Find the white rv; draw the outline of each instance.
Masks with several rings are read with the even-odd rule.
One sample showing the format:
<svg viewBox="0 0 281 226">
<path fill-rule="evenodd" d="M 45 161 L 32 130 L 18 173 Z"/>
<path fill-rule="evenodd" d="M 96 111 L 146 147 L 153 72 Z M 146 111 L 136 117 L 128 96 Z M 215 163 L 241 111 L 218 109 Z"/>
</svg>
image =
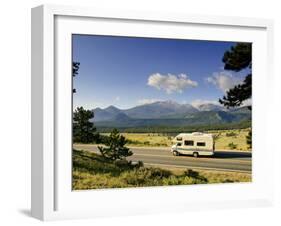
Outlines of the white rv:
<svg viewBox="0 0 281 226">
<path fill-rule="evenodd" d="M 172 146 L 171 151 L 173 155 L 177 156 L 181 154 L 186 155 L 193 155 L 194 157 L 203 156 L 212 156 L 214 153 L 215 146 L 214 139 L 212 134 L 202 133 L 197 132 L 193 133 L 182 133 L 176 136 L 173 141 L 174 145 Z"/>
</svg>

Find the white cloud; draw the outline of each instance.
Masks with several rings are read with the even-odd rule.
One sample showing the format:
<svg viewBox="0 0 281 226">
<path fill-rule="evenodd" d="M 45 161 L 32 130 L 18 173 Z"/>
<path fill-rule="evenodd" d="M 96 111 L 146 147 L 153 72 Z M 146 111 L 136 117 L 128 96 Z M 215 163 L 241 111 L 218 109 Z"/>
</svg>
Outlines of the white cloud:
<svg viewBox="0 0 281 226">
<path fill-rule="evenodd" d="M 198 83 L 189 79 L 187 75 L 185 74 L 174 75 L 172 74 L 163 75 L 159 73 L 156 73 L 149 76 L 147 84 L 150 86 L 157 88 L 159 90 L 163 90 L 170 94 L 174 92 L 182 93 L 184 90 L 190 87 L 197 87 Z"/>
<path fill-rule="evenodd" d="M 141 99 L 136 102 L 140 105 L 141 105 L 154 103 L 159 101 L 163 101 L 160 99 Z"/>
<path fill-rule="evenodd" d="M 192 106 L 196 108 L 203 104 L 210 104 L 219 105 L 218 101 L 214 100 L 209 100 L 195 99 L 197 100 L 193 100 L 191 103 Z"/>
<path fill-rule="evenodd" d="M 243 101 L 242 105 L 240 106 L 251 106 L 252 104 L 252 98 L 250 98 L 248 99 Z"/>
<path fill-rule="evenodd" d="M 212 75 L 212 76 L 206 78 L 206 81 L 210 83 L 211 83 L 224 92 L 228 91 L 229 89 L 234 87 L 234 86 L 239 84 L 243 82 L 242 81 L 240 78 L 233 77 L 233 76 L 230 72 L 222 71 L 220 72 L 214 72 Z"/>
<path fill-rule="evenodd" d="M 116 96 L 115 99 L 115 101 L 120 101 L 120 97 L 118 96 Z"/>
</svg>

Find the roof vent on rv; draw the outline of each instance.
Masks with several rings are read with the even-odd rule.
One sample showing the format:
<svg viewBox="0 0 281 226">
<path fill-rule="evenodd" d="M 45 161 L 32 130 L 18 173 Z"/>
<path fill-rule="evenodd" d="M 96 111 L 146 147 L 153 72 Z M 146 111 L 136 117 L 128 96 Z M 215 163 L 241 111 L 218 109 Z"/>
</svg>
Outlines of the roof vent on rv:
<svg viewBox="0 0 281 226">
<path fill-rule="evenodd" d="M 193 132 L 192 135 L 203 135 L 203 133 L 201 132 Z"/>
</svg>

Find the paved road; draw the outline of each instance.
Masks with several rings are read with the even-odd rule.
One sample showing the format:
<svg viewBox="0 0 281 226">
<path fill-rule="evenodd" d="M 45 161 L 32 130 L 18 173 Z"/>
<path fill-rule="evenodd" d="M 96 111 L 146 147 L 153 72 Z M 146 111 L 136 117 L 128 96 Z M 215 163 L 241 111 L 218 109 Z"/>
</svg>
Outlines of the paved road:
<svg viewBox="0 0 281 226">
<path fill-rule="evenodd" d="M 214 156 L 210 157 L 203 157 L 195 158 L 191 156 L 173 156 L 168 148 L 143 148 L 135 147 L 130 149 L 134 152 L 133 156 L 132 156 L 127 159 L 134 161 L 143 161 L 145 165 L 152 165 L 162 167 L 184 168 L 201 169 L 208 170 L 229 171 L 251 173 L 252 166 L 252 162 L 251 153 L 247 152 L 236 152 L 228 150 L 222 151 L 216 151 Z M 83 145 L 75 144 L 73 148 L 80 150 L 85 150 L 89 151 L 98 152 L 97 146 L 93 145 Z"/>
</svg>

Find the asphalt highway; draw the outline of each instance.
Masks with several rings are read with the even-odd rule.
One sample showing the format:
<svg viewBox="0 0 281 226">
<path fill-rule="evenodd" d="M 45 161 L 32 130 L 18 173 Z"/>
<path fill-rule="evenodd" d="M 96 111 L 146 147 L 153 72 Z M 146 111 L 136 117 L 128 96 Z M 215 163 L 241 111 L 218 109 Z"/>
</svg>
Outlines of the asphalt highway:
<svg viewBox="0 0 281 226">
<path fill-rule="evenodd" d="M 249 173 L 251 173 L 252 167 L 252 157 L 251 152 L 234 151 L 230 150 L 225 150 L 215 151 L 215 155 L 210 157 L 201 157 L 195 158 L 191 156 L 173 156 L 169 148 L 155 148 L 145 147 L 147 148 L 139 147 L 131 147 L 130 150 L 132 150 L 134 154 L 127 159 L 134 161 L 143 161 L 145 165 L 150 166 L 156 166 L 164 168 L 180 168 L 199 169 L 206 170 L 227 171 Z M 98 153 L 98 149 L 96 145 L 74 144 L 74 148 L 78 150 L 82 150 L 91 151 Z"/>
</svg>

